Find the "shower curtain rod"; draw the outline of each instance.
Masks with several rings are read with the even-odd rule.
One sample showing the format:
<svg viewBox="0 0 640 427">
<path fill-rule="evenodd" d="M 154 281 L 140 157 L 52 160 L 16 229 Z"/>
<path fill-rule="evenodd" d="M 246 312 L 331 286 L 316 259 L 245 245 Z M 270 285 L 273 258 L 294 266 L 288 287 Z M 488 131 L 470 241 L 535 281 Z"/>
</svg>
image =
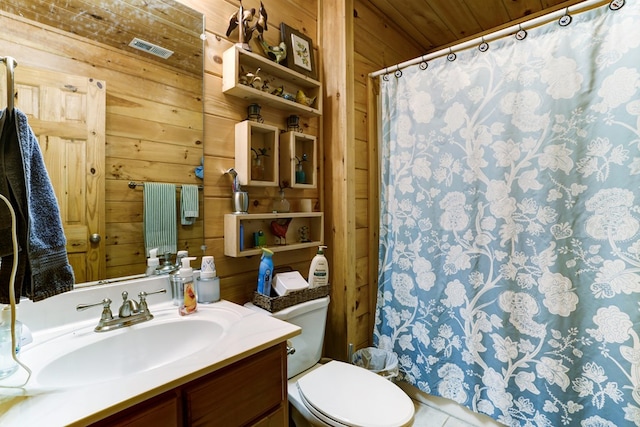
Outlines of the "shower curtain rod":
<svg viewBox="0 0 640 427">
<path fill-rule="evenodd" d="M 373 78 L 398 71 L 409 66 L 424 62 L 462 50 L 466 49 L 513 34 L 520 29 L 526 30 L 525 26 L 531 28 L 548 23 L 572 12 L 578 12 L 614 2 L 610 0 L 587 0 L 585 1 L 544 15 L 494 32 L 487 35 L 478 37 L 422 56 L 370 73 L 368 77 Z"/>
</svg>

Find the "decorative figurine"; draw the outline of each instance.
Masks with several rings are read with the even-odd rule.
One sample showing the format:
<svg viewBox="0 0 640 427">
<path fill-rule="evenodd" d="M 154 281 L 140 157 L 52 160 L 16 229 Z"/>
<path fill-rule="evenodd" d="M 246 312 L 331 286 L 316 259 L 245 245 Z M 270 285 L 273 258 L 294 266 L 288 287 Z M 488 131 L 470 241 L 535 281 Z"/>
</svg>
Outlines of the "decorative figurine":
<svg viewBox="0 0 640 427">
<path fill-rule="evenodd" d="M 274 235 L 279 238 L 279 245 L 286 245 L 286 235 L 289 225 L 293 218 L 283 218 L 281 219 L 273 220 L 270 225 L 271 230 Z"/>
<path fill-rule="evenodd" d="M 316 97 L 308 97 L 302 90 L 298 90 L 296 96 L 295 100 L 299 103 L 307 106 L 310 107 L 315 103 Z"/>
<path fill-rule="evenodd" d="M 258 84 L 262 82 L 262 79 L 258 75 L 261 69 L 259 68 L 253 73 L 251 72 L 245 73 L 243 68 L 241 68 L 241 74 L 238 79 L 239 83 L 245 85 L 257 88 Z"/>
<path fill-rule="evenodd" d="M 279 63 L 285 59 L 287 55 L 285 42 L 280 42 L 278 46 L 271 46 L 267 44 L 262 35 L 263 34 L 258 34 L 257 39 L 265 54 L 272 60 L 279 64 Z"/>
<path fill-rule="evenodd" d="M 298 232 L 299 242 L 303 243 L 306 242 L 310 242 L 309 233 L 309 229 L 307 226 L 303 226 L 298 229 Z"/>
<path fill-rule="evenodd" d="M 255 8 L 245 10 L 242 4 L 242 0 L 240 0 L 240 3 L 238 11 L 229 17 L 229 25 L 226 34 L 227 38 L 238 27 L 238 45 L 244 49 L 250 51 L 252 51 L 248 43 L 250 40 L 255 27 L 249 27 L 254 18 L 256 12 Z"/>
</svg>

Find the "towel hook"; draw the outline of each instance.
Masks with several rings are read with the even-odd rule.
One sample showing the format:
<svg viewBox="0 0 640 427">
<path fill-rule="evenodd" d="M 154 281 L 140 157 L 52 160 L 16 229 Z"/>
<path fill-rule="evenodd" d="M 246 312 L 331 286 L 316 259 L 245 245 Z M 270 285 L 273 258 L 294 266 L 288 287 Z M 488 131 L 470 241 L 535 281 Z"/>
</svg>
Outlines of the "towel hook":
<svg viewBox="0 0 640 427">
<path fill-rule="evenodd" d="M 13 114 L 14 106 L 14 68 L 18 65 L 16 60 L 9 56 L 4 57 L 0 57 L 0 62 L 4 62 L 6 66 L 7 70 L 7 114 Z"/>
<path fill-rule="evenodd" d="M 527 36 L 527 31 L 522 28 L 521 24 L 518 24 L 519 30 L 516 32 L 515 37 L 518 40 L 524 40 Z"/>
<path fill-rule="evenodd" d="M 564 27 L 569 25 L 572 21 L 572 17 L 569 14 L 569 8 L 567 7 L 563 16 L 559 18 L 559 22 L 558 20 L 559 25 Z"/>
</svg>

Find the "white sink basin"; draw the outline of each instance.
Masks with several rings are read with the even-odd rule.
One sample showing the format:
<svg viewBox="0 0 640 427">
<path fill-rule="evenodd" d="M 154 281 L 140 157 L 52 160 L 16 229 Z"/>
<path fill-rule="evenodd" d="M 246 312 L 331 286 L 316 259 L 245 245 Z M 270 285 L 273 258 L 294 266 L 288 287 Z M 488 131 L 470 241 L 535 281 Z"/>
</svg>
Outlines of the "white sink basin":
<svg viewBox="0 0 640 427">
<path fill-rule="evenodd" d="M 27 346 L 21 354 L 21 360 L 33 370 L 31 386 L 47 389 L 58 389 L 80 386 L 113 380 L 146 372 L 185 360 L 190 356 L 197 357 L 198 353 L 220 342 L 233 323 L 239 318 L 237 314 L 228 310 L 200 310 L 196 313 L 183 317 L 177 315 L 177 307 L 154 313 L 155 318 L 146 322 L 112 331 L 98 333 L 93 331 L 94 323 L 58 335 L 32 346 Z"/>
<path fill-rule="evenodd" d="M 101 334 L 98 339 L 52 360 L 40 369 L 35 378 L 38 384 L 44 387 L 57 387 L 61 385 L 68 387 L 116 379 L 125 376 L 154 369 L 196 353 L 220 339 L 224 331 L 221 325 L 215 322 L 204 320 L 192 320 L 177 318 L 174 322 L 154 323 L 150 320 L 147 325 L 141 324 L 139 328 L 132 327 L 119 330 L 112 334 Z"/>
</svg>

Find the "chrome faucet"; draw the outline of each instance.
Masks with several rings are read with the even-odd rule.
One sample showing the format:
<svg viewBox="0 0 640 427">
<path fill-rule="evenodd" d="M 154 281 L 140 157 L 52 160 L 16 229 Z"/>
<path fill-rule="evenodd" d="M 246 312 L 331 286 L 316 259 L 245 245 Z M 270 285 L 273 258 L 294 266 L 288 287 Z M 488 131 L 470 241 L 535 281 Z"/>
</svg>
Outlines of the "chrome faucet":
<svg viewBox="0 0 640 427">
<path fill-rule="evenodd" d="M 76 308 L 77 311 L 82 311 L 88 308 L 101 305 L 103 308 L 100 320 L 94 330 L 97 332 L 103 332 L 118 329 L 147 321 L 153 319 L 153 315 L 150 312 L 146 301 L 146 297 L 153 294 L 166 293 L 165 288 L 149 293 L 142 291 L 138 294 L 140 302 L 128 299 L 128 292 L 123 290 L 122 295 L 123 301 L 120 308 L 118 318 L 113 316 L 110 306 L 112 300 L 106 298 L 97 303 L 89 304 L 79 304 Z"/>
</svg>

